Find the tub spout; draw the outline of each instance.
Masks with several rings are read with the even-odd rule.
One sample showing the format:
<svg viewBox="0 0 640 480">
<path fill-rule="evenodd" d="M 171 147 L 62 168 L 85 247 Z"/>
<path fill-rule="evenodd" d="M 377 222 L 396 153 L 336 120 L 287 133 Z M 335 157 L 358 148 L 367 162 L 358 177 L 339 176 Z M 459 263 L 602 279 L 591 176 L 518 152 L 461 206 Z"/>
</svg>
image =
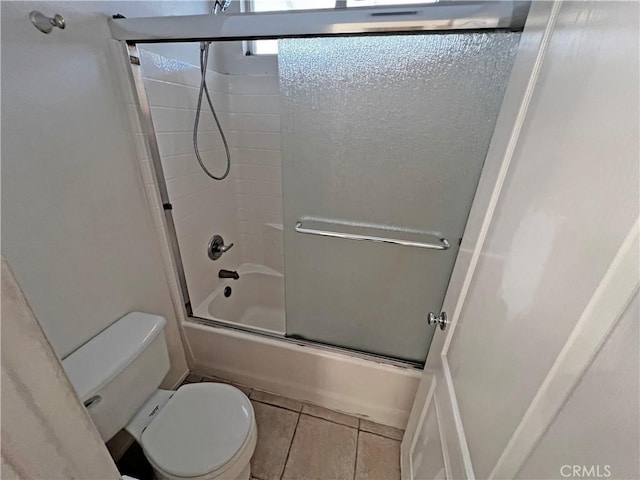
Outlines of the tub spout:
<svg viewBox="0 0 640 480">
<path fill-rule="evenodd" d="M 233 271 L 222 269 L 221 269 L 218 274 L 219 279 L 220 278 L 231 278 L 235 280 L 239 280 L 239 275 L 237 271 Z"/>
</svg>

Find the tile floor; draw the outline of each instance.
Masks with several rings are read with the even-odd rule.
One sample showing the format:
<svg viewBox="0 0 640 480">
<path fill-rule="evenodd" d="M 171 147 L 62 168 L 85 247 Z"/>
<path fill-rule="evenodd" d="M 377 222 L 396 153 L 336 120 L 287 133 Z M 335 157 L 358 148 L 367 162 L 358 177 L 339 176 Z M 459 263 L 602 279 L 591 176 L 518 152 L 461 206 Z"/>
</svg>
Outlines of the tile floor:
<svg viewBox="0 0 640 480">
<path fill-rule="evenodd" d="M 258 441 L 252 461 L 252 478 L 259 480 L 301 480 L 305 479 L 332 480 L 400 480 L 399 455 L 403 431 L 312 405 L 234 384 L 249 396 L 254 407 L 258 429 Z M 207 381 L 232 383 L 222 379 L 190 374 L 184 383 Z"/>
</svg>

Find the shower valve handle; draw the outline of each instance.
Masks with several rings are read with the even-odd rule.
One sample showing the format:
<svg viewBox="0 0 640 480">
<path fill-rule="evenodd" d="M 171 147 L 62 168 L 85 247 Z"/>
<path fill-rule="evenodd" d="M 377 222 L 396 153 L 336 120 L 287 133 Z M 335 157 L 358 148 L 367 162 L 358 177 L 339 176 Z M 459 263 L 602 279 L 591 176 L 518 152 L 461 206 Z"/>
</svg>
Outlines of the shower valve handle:
<svg viewBox="0 0 640 480">
<path fill-rule="evenodd" d="M 228 245 L 222 245 L 218 247 L 218 251 L 222 253 L 226 252 L 227 251 L 233 247 L 235 245 L 232 243 Z"/>
<path fill-rule="evenodd" d="M 207 252 L 210 259 L 215 261 L 221 257 L 223 253 L 227 252 L 228 250 L 232 248 L 234 244 L 230 243 L 229 245 L 225 245 L 223 238 L 219 235 L 214 235 L 210 240 L 207 247 Z"/>
</svg>

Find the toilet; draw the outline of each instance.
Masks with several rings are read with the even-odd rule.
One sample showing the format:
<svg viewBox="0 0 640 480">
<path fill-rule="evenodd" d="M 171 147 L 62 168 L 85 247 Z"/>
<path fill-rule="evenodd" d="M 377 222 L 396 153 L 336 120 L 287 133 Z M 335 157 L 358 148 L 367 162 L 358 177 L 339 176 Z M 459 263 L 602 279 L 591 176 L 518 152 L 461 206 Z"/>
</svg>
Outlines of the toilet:
<svg viewBox="0 0 640 480">
<path fill-rule="evenodd" d="M 240 390 L 227 384 L 203 383 L 185 385 L 174 391 L 158 389 L 169 368 L 169 358 L 164 334 L 165 318 L 158 316 L 134 311 L 120 319 L 63 360 L 63 366 L 77 394 L 88 410 L 102 437 L 106 442 L 124 427 L 138 441 L 159 480 L 208 480 L 213 479 L 246 480 L 250 478 L 250 460 L 256 446 L 257 430 L 253 408 L 248 398 Z"/>
</svg>

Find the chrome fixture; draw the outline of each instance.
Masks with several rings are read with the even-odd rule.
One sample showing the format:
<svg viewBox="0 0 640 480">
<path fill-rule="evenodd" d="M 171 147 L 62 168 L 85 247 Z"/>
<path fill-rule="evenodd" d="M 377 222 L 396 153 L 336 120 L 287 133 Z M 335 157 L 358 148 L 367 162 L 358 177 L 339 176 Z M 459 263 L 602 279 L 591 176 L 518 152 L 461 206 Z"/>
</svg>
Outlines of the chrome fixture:
<svg viewBox="0 0 640 480">
<path fill-rule="evenodd" d="M 435 324 L 439 325 L 441 330 L 445 330 L 446 327 L 448 323 L 447 315 L 446 312 L 440 312 L 442 313 L 438 316 L 432 312 L 428 313 L 428 317 L 427 321 L 429 325 L 433 325 Z"/>
<path fill-rule="evenodd" d="M 338 224 L 342 229 L 363 230 L 369 229 L 393 233 L 397 236 L 403 235 L 409 237 L 418 237 L 426 235 L 438 238 L 438 243 L 413 240 L 409 238 L 405 239 L 374 235 L 357 233 L 352 233 L 336 231 L 307 227 L 303 225 L 302 221 L 298 221 L 295 226 L 295 231 L 299 233 L 353 240 L 361 240 L 401 245 L 422 248 L 438 250 L 448 250 L 451 246 L 448 240 L 444 238 L 439 238 L 435 235 L 427 233 L 396 230 L 378 227 L 370 227 L 358 225 L 350 225 Z M 314 220 L 305 220 L 305 222 L 321 224 L 325 222 Z"/>
<path fill-rule="evenodd" d="M 59 14 L 55 14 L 54 17 L 48 17 L 42 13 L 38 11 L 30 11 L 29 17 L 33 25 L 39 30 L 43 33 L 47 34 L 51 32 L 55 26 L 61 29 L 65 29 L 65 21 L 63 17 Z"/>
<path fill-rule="evenodd" d="M 223 253 L 224 253 L 233 247 L 234 244 L 224 245 L 224 239 L 219 235 L 214 235 L 208 243 L 207 250 L 208 255 L 210 259 L 215 261 L 221 257 Z"/>
<path fill-rule="evenodd" d="M 231 166 L 231 158 L 228 143 L 211 98 L 206 81 L 206 77 L 210 46 L 212 42 L 206 41 L 200 42 L 200 71 L 201 77 L 193 130 L 193 145 L 196 158 L 203 172 L 209 177 L 214 180 L 223 180 L 228 176 Z M 216 175 L 209 170 L 205 165 L 200 153 L 198 142 L 198 132 L 202 105 L 203 95 L 205 96 L 210 110 L 218 130 L 224 146 L 226 158 L 226 167 L 223 175 Z M 226 0 L 222 2 L 216 0 L 212 12 L 215 16 L 229 7 L 231 0 Z"/>
<path fill-rule="evenodd" d="M 239 40 L 268 38 L 319 37 L 370 34 L 378 35 L 465 30 L 490 30 L 501 29 L 513 31 L 522 31 L 530 5 L 529 1 L 508 0 L 500 1 L 472 0 L 468 1 L 442 0 L 436 3 L 424 5 L 404 5 L 349 8 L 342 8 L 337 16 L 334 9 L 241 13 L 231 13 L 223 15 L 200 15 L 113 19 L 108 20 L 113 38 L 130 42 L 217 41 Z"/>
<path fill-rule="evenodd" d="M 231 0 L 223 0 L 222 2 L 218 0 L 215 0 L 214 6 L 212 12 L 213 14 L 217 14 L 226 10 L 230 5 L 231 4 Z"/>
<path fill-rule="evenodd" d="M 221 269 L 218 274 L 218 278 L 225 279 L 230 278 L 236 280 L 240 278 L 238 273 L 236 272 L 238 271 L 232 271 L 224 269 Z"/>
</svg>

